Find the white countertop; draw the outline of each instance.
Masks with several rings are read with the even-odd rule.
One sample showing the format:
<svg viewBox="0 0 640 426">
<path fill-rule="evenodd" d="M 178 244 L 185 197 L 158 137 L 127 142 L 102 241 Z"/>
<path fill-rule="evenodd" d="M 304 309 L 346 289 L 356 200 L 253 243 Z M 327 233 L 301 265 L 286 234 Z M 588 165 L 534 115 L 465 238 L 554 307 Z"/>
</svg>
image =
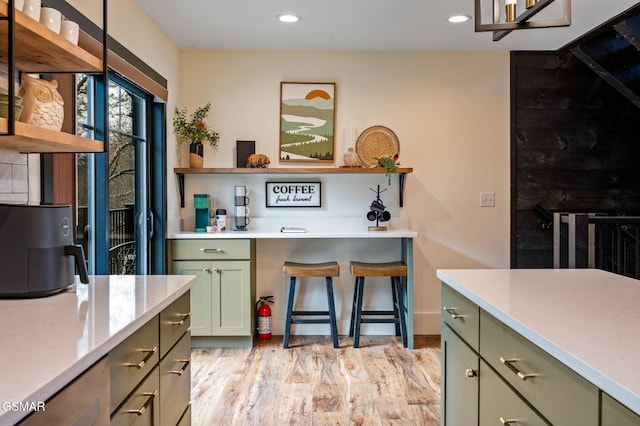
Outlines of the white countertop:
<svg viewBox="0 0 640 426">
<path fill-rule="evenodd" d="M 301 239 L 328 238 L 414 238 L 419 235 L 407 226 L 407 221 L 403 218 L 394 218 L 389 222 L 379 224 L 387 227 L 388 231 L 369 231 L 367 227 L 375 224 L 363 218 L 331 218 L 317 219 L 295 218 L 252 218 L 247 231 L 199 232 L 172 229 L 168 230 L 168 239 L 240 239 L 244 238 L 253 239 L 291 239 L 296 238 Z M 307 231 L 303 233 L 287 233 L 281 232 L 281 227 L 298 227 L 303 228 Z M 227 221 L 232 224 L 232 218 Z"/>
<path fill-rule="evenodd" d="M 69 290 L 54 296 L 34 299 L 10 299 L 0 300 L 0 378 L 0 425 L 10 425 L 30 413 L 4 410 L 2 402 L 34 402 L 45 401 L 106 354 L 134 331 L 151 319 L 188 290 L 194 284 L 194 276 L 92 276 L 88 285 L 81 284 L 77 281 Z"/>
<path fill-rule="evenodd" d="M 437 270 L 437 277 L 592 383 L 636 413 L 640 415 L 640 281 L 596 269 L 577 269 L 521 270 Z"/>
</svg>

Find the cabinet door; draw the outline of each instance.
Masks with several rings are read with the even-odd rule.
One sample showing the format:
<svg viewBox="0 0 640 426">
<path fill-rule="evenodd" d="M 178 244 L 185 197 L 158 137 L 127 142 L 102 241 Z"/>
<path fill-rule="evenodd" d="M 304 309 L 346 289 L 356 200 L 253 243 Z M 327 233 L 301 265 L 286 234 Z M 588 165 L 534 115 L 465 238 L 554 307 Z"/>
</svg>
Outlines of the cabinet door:
<svg viewBox="0 0 640 426">
<path fill-rule="evenodd" d="M 478 376 L 479 356 L 445 324 L 443 324 L 441 338 L 441 352 L 443 377 L 441 382 L 442 412 L 444 426 L 456 426 L 463 425 L 467 426 L 478 425 L 478 405 L 479 385 Z"/>
<path fill-rule="evenodd" d="M 251 261 L 217 261 L 212 263 L 212 331 L 211 336 L 246 336 L 252 334 L 252 312 L 254 308 L 251 298 Z"/>
<path fill-rule="evenodd" d="M 210 261 L 173 261 L 173 273 L 179 275 L 196 275 L 196 282 L 191 289 L 190 303 L 191 307 L 190 328 L 192 336 L 212 336 L 212 266 Z"/>
<path fill-rule="evenodd" d="M 602 415 L 601 426 L 635 426 L 640 425 L 640 416 L 636 414 L 605 393 L 602 393 Z"/>
</svg>

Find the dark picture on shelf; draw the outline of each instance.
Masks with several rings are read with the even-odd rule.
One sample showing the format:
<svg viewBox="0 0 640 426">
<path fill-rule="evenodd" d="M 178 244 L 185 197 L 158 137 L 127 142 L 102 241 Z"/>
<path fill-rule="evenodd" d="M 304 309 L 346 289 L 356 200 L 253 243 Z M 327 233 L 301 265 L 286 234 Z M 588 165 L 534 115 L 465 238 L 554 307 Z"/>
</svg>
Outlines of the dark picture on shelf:
<svg viewBox="0 0 640 426">
<path fill-rule="evenodd" d="M 297 83 L 281 82 L 280 120 L 280 160 L 295 162 L 334 162 L 334 131 L 335 109 L 335 83 Z"/>
</svg>

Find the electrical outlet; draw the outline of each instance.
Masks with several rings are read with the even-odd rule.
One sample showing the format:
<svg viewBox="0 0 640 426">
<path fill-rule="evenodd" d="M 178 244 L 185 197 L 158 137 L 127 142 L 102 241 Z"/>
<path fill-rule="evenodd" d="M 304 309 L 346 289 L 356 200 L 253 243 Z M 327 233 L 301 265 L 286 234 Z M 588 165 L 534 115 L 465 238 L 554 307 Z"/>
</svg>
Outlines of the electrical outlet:
<svg viewBox="0 0 640 426">
<path fill-rule="evenodd" d="M 495 207 L 495 193 L 493 192 L 483 192 L 485 193 L 480 193 L 480 206 L 483 207 Z"/>
</svg>

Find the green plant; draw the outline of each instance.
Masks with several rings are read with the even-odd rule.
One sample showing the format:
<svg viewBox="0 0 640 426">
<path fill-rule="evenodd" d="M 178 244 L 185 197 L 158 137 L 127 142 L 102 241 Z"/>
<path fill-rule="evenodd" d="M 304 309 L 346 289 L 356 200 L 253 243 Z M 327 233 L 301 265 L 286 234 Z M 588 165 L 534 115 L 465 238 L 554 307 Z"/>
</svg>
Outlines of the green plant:
<svg viewBox="0 0 640 426">
<path fill-rule="evenodd" d="M 175 115 L 173 120 L 174 132 L 178 137 L 180 141 L 188 142 L 192 144 L 200 144 L 206 141 L 214 150 L 218 148 L 219 134 L 213 130 L 209 129 L 204 119 L 207 117 L 212 102 L 208 102 L 205 106 L 199 108 L 187 118 L 187 108 L 175 108 Z"/>
<path fill-rule="evenodd" d="M 372 157 L 377 162 L 378 166 L 384 168 L 386 177 L 388 181 L 388 185 L 392 184 L 391 183 L 391 174 L 397 172 L 397 169 L 400 164 L 397 160 L 398 160 L 398 154 L 396 154 L 392 157 L 387 156 L 383 157 Z"/>
</svg>

